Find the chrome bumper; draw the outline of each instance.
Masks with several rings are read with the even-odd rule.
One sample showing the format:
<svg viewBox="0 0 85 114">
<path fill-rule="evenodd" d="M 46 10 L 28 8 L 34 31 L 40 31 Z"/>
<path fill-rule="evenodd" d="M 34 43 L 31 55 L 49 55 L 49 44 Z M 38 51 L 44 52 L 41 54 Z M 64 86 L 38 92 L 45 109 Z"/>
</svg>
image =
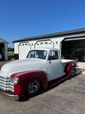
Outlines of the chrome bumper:
<svg viewBox="0 0 85 114">
<path fill-rule="evenodd" d="M 1 92 L 1 95 L 8 97 L 13 100 L 19 100 L 19 96 L 17 95 L 10 94 L 3 92 Z"/>
</svg>

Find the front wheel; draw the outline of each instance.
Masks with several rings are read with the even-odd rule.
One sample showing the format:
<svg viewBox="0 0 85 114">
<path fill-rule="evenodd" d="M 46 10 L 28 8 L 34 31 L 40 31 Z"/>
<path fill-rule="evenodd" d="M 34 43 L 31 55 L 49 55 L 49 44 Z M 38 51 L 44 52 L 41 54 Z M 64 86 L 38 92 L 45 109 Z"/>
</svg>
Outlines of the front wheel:
<svg viewBox="0 0 85 114">
<path fill-rule="evenodd" d="M 40 91 L 40 82 L 37 80 L 33 80 L 35 81 L 30 82 L 28 85 L 27 89 L 28 93 L 30 96 L 34 95 Z"/>
</svg>

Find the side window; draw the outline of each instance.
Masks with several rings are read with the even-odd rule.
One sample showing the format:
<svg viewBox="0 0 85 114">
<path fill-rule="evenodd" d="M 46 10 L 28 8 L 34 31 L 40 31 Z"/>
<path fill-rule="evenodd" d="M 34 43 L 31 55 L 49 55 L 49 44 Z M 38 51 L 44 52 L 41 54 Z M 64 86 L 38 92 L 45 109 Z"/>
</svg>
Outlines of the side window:
<svg viewBox="0 0 85 114">
<path fill-rule="evenodd" d="M 54 50 L 53 50 L 49 52 L 48 60 L 53 60 L 58 59 L 58 52 Z"/>
</svg>

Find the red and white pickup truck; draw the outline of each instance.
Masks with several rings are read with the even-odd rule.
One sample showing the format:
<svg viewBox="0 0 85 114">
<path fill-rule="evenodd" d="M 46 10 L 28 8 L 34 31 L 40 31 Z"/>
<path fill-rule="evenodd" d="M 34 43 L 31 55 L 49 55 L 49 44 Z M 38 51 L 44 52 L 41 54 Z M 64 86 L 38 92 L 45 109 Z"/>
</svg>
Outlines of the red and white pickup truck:
<svg viewBox="0 0 85 114">
<path fill-rule="evenodd" d="M 58 49 L 52 48 L 47 48 L 45 49 L 34 49 L 30 50 L 28 54 L 26 59 L 24 60 L 20 60 L 12 61 L 2 66 L 0 73 L 0 89 L 2 93 L 6 93 L 9 96 L 16 97 L 14 98 L 19 99 L 19 97 L 24 95 L 25 93 L 29 93 L 27 94 L 32 95 L 40 91 L 41 86 L 45 91 L 48 87 L 48 82 L 49 82 L 56 79 L 60 79 L 61 77 L 68 78 L 71 76 L 75 75 L 76 69 L 76 62 L 73 60 L 61 59 L 60 57 L 60 53 Z"/>
</svg>

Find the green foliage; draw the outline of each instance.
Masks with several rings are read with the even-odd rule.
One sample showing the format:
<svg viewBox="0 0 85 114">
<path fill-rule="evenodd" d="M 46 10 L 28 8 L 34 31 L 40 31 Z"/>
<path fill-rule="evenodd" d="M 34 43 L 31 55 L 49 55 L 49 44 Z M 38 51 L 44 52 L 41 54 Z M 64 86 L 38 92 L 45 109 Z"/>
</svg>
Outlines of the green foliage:
<svg viewBox="0 0 85 114">
<path fill-rule="evenodd" d="M 10 51 L 14 51 L 14 48 L 10 48 L 9 46 L 8 51 L 9 52 Z"/>
<path fill-rule="evenodd" d="M 14 58 L 14 51 L 8 51 L 8 59 L 10 60 Z"/>
</svg>

